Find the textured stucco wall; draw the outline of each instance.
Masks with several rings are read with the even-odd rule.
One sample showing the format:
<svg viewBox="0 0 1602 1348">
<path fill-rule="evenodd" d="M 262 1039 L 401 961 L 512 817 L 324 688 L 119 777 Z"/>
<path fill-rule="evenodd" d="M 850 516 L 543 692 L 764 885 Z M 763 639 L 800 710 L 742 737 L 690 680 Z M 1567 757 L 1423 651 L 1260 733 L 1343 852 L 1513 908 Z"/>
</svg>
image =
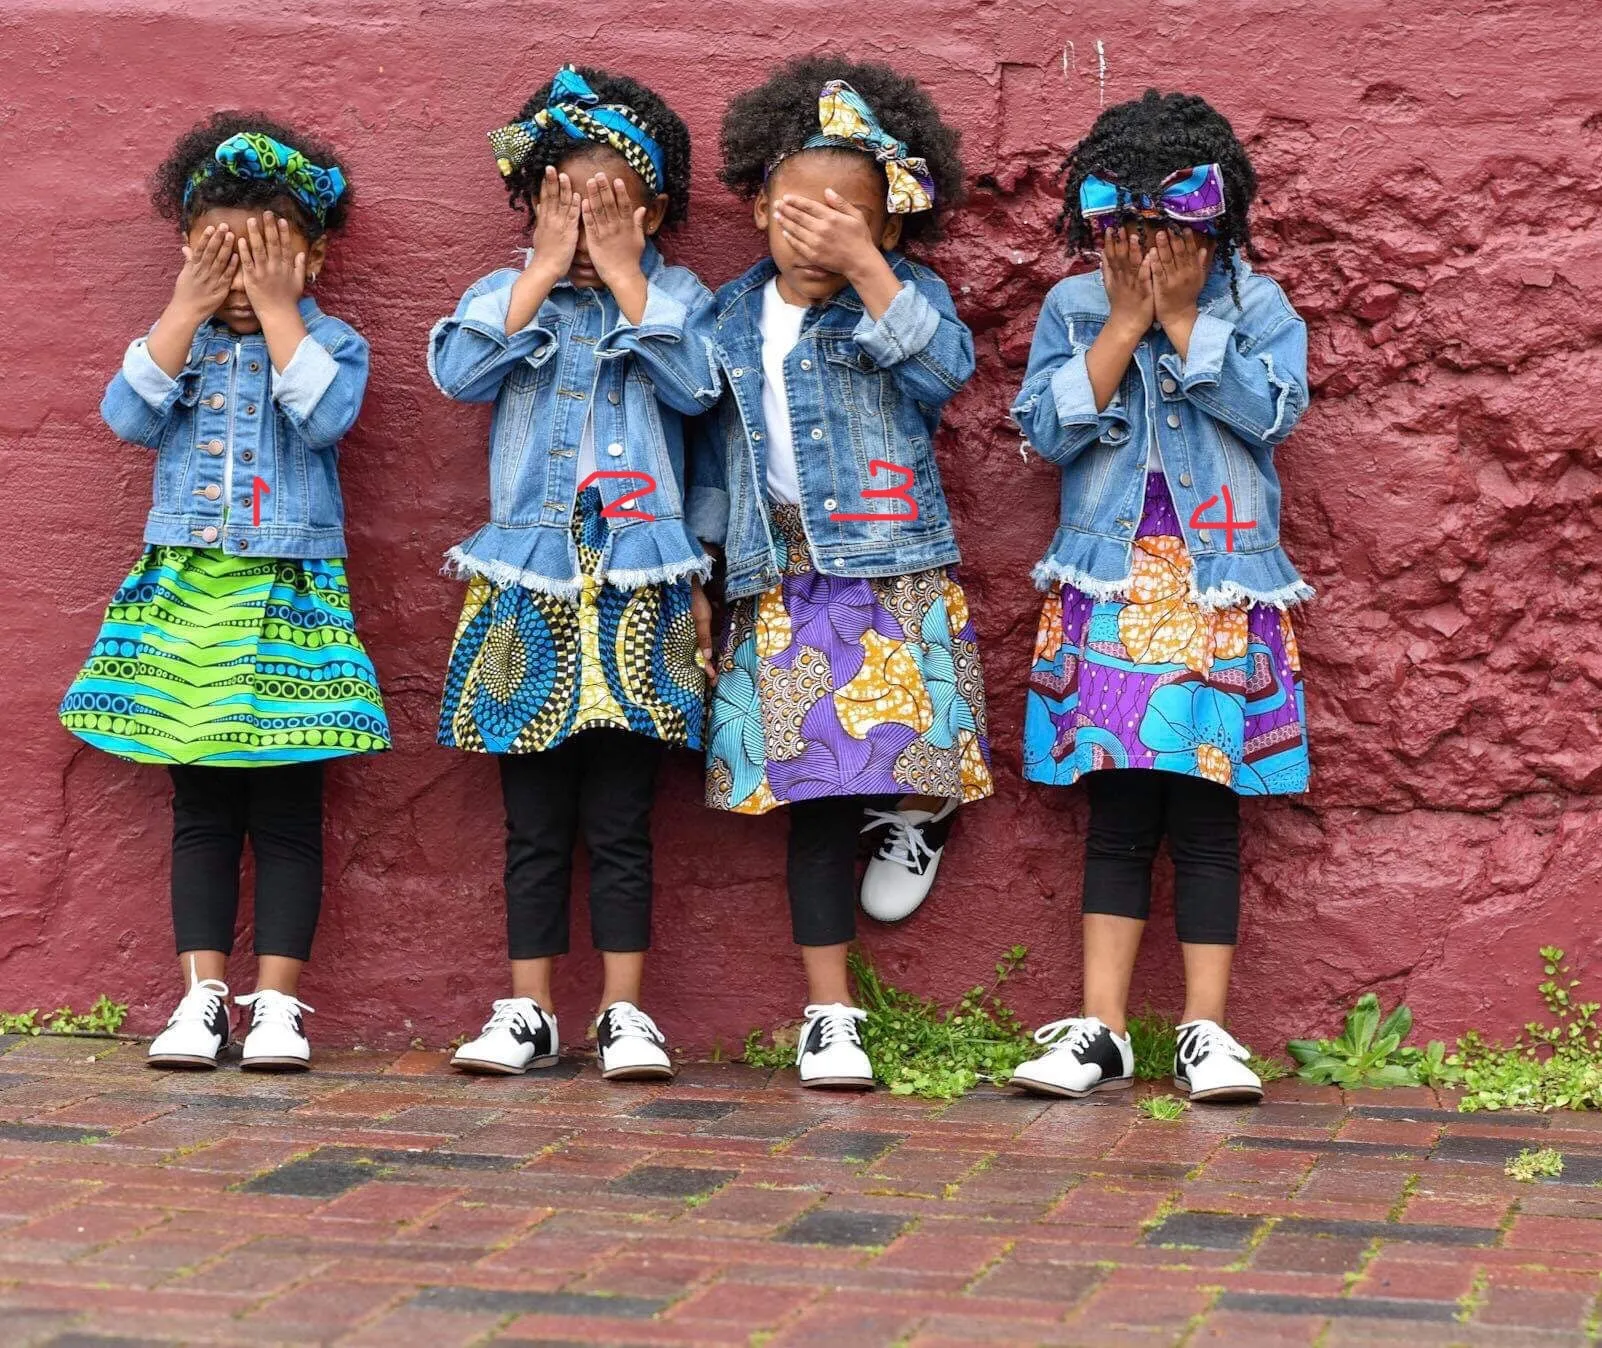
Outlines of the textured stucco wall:
<svg viewBox="0 0 1602 1348">
<path fill-rule="evenodd" d="M 935 258 L 978 337 L 980 374 L 953 406 L 940 445 L 988 666 L 1000 794 L 967 814 L 929 907 L 901 930 L 868 930 L 865 942 L 894 979 L 946 997 L 973 983 L 1012 942 L 1032 947 L 1015 1001 L 1029 1017 L 1075 1005 L 1082 798 L 1021 785 L 1016 741 L 1038 602 L 1025 577 L 1053 527 L 1054 471 L 1021 458 L 1005 417 L 1041 297 L 1064 263 L 1049 233 L 1053 166 L 1098 109 L 1156 82 L 1205 92 L 1250 140 L 1265 190 L 1258 226 L 1263 252 L 1311 324 L 1316 408 L 1281 454 L 1290 552 L 1322 596 L 1300 619 L 1316 773 L 1310 796 L 1247 807 L 1247 896 L 1235 1025 L 1262 1048 L 1317 1024 L 1364 987 L 1409 999 L 1425 1032 L 1512 1028 L 1531 1011 L 1535 946 L 1550 940 L 1592 959 L 1602 890 L 1602 639 L 1602 483 L 1602 100 L 1594 0 L 1357 3 L 896 0 L 829 11 L 788 0 L 734 6 L 354 3 L 7 3 L 0 7 L 0 390 L 0 684 L 6 791 L 0 840 L 0 1006 L 86 1001 L 103 990 L 133 1003 L 132 1026 L 149 1029 L 170 1003 L 166 778 L 86 749 L 56 725 L 54 707 L 139 543 L 149 459 L 103 429 L 95 405 L 127 339 L 154 319 L 169 290 L 177 243 L 149 211 L 142 182 L 178 130 L 212 107 L 255 104 L 313 124 L 339 146 L 361 201 L 324 274 L 323 301 L 372 339 L 375 379 L 343 461 L 358 619 L 381 673 L 399 750 L 331 769 L 327 914 L 306 991 L 322 1042 L 442 1040 L 477 1023 L 502 981 L 498 790 L 490 762 L 433 748 L 430 733 L 461 587 L 437 574 L 439 554 L 482 519 L 485 413 L 440 399 L 423 370 L 425 333 L 471 278 L 507 258 L 517 238 L 482 137 L 566 57 L 619 66 L 662 88 L 697 136 L 696 200 L 675 253 L 716 285 L 752 260 L 757 239 L 712 174 L 724 93 L 754 83 L 775 56 L 826 42 L 918 70 L 964 133 L 973 198 Z M 647 1001 L 678 1043 L 705 1045 L 796 1014 L 803 994 L 782 906 L 782 821 L 722 818 L 699 807 L 698 764 L 685 755 L 667 771 L 657 816 L 659 920 Z M 1178 969 L 1165 899 L 1141 965 L 1137 998 L 1177 1010 Z M 582 953 L 564 970 L 560 1007 L 576 1030 L 593 994 L 594 957 Z"/>
</svg>

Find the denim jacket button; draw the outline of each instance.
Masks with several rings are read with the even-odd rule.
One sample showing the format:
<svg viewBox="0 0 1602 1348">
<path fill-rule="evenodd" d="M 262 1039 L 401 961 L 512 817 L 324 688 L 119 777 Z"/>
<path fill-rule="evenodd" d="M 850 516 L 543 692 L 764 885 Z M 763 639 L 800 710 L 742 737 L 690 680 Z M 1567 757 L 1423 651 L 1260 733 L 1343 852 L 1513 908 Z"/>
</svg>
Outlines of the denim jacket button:
<svg viewBox="0 0 1602 1348">
<path fill-rule="evenodd" d="M 1171 394 L 1177 391 L 1178 386 L 1176 381 L 1171 378 L 1164 378 L 1161 382 L 1160 387 L 1164 393 Z"/>
<path fill-rule="evenodd" d="M 253 451 L 249 450 L 244 450 L 240 456 L 242 461 L 246 463 L 250 463 L 254 461 L 255 456 Z"/>
<path fill-rule="evenodd" d="M 207 407 L 213 410 L 220 410 L 226 405 L 226 398 L 221 393 L 214 393 L 204 400 Z"/>
<path fill-rule="evenodd" d="M 215 542 L 218 536 L 218 530 L 214 527 L 208 526 L 199 531 L 199 536 L 204 542 L 209 543 Z"/>
<path fill-rule="evenodd" d="M 213 439 L 200 446 L 201 450 L 213 456 L 219 456 L 224 452 L 225 446 L 223 441 L 219 439 Z"/>
<path fill-rule="evenodd" d="M 259 362 L 252 360 L 248 365 L 248 369 L 250 373 L 256 373 L 260 371 L 260 366 Z"/>
<path fill-rule="evenodd" d="M 252 416 L 256 415 L 257 407 L 253 404 L 246 406 L 246 414 Z"/>
<path fill-rule="evenodd" d="M 825 510 L 834 511 L 838 504 L 836 498 L 828 498 L 823 502 Z"/>
<path fill-rule="evenodd" d="M 1178 429 L 1181 423 L 1180 418 L 1177 413 L 1170 413 L 1166 419 L 1167 425 L 1171 428 Z"/>
<path fill-rule="evenodd" d="M 1193 479 L 1191 475 L 1187 472 L 1182 472 L 1179 478 L 1180 485 L 1187 487 L 1191 487 Z"/>
<path fill-rule="evenodd" d="M 212 357 L 213 361 L 219 365 L 227 363 L 230 354 L 225 350 L 218 352 Z"/>
<path fill-rule="evenodd" d="M 1210 534 L 1205 530 L 1198 531 L 1198 541 L 1205 544 L 1210 544 L 1211 540 Z"/>
<path fill-rule="evenodd" d="M 811 438 L 814 440 L 820 440 L 824 437 L 824 433 L 821 427 L 814 427 L 811 433 Z"/>
<path fill-rule="evenodd" d="M 743 367 L 734 367 L 731 372 L 732 377 L 737 378 L 743 377 L 744 371 Z"/>
<path fill-rule="evenodd" d="M 761 431 L 751 431 L 751 437 L 753 441 L 760 442 L 763 437 Z"/>
<path fill-rule="evenodd" d="M 833 561 L 832 563 L 836 568 L 845 566 L 845 559 L 837 557 Z"/>
<path fill-rule="evenodd" d="M 618 457 L 622 456 L 624 452 L 624 448 L 620 442 L 613 442 L 607 446 L 607 453 L 613 457 Z"/>
<path fill-rule="evenodd" d="M 248 540 L 241 538 L 236 541 L 237 548 L 241 551 L 247 551 L 249 546 Z"/>
<path fill-rule="evenodd" d="M 812 368 L 812 361 L 809 359 L 803 359 L 800 363 L 800 368 L 804 371 L 810 371 Z"/>
<path fill-rule="evenodd" d="M 616 406 L 621 400 L 619 393 L 614 390 L 608 394 L 608 402 Z"/>
<path fill-rule="evenodd" d="M 209 500 L 216 501 L 221 495 L 221 488 L 216 484 L 209 484 L 201 489 L 199 493 Z"/>
</svg>

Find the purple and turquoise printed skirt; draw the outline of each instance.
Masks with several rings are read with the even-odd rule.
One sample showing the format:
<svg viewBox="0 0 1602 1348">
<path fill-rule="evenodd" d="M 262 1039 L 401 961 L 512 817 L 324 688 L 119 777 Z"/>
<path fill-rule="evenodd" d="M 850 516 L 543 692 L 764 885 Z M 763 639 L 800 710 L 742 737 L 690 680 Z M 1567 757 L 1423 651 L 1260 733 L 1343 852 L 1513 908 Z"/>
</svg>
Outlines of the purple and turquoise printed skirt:
<svg viewBox="0 0 1602 1348">
<path fill-rule="evenodd" d="M 932 795 L 971 801 L 993 793 L 982 674 L 975 632 L 962 588 L 944 567 L 888 578 L 858 579 L 820 574 L 812 564 L 798 506 L 770 506 L 782 566 L 779 584 L 732 605 L 709 714 L 707 800 L 712 807 L 755 815 L 795 801 L 846 795 Z"/>
<path fill-rule="evenodd" d="M 1154 471 L 1148 477 L 1127 599 L 1097 601 L 1066 583 L 1044 603 L 1028 686 L 1024 731 L 1024 776 L 1048 785 L 1070 785 L 1092 770 L 1145 768 L 1201 777 L 1229 786 L 1240 795 L 1290 795 L 1308 788 L 1309 760 L 1299 656 L 1289 614 L 1264 604 L 1207 610 L 1196 604 L 1192 564 L 1164 478 Z"/>
</svg>

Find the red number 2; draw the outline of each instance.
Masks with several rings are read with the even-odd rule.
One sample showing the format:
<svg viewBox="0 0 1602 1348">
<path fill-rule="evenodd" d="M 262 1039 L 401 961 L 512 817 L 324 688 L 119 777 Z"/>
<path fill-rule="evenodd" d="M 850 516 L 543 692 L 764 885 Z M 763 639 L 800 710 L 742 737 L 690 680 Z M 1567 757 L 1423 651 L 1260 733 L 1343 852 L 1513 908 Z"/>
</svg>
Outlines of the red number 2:
<svg viewBox="0 0 1602 1348">
<path fill-rule="evenodd" d="M 261 501 L 263 496 L 271 493 L 271 488 L 265 480 L 258 476 L 252 476 L 252 526 L 260 528 Z"/>
<path fill-rule="evenodd" d="M 587 476 L 578 486 L 578 491 L 582 492 L 592 484 L 602 479 L 632 479 L 644 481 L 646 485 L 630 491 L 618 497 L 614 502 L 604 505 L 600 515 L 604 519 L 630 519 L 650 522 L 656 519 L 655 515 L 641 510 L 625 509 L 630 503 L 648 494 L 656 488 L 656 479 L 648 473 L 625 470 L 596 470 Z"/>
<path fill-rule="evenodd" d="M 899 476 L 899 481 L 886 488 L 864 488 L 861 493 L 863 500 L 887 499 L 901 501 L 909 506 L 909 513 L 870 513 L 832 512 L 828 519 L 842 521 L 902 520 L 913 521 L 919 518 L 919 507 L 911 494 L 911 484 L 915 478 L 914 470 L 880 459 L 874 459 L 870 461 L 870 472 L 886 471 Z"/>
</svg>

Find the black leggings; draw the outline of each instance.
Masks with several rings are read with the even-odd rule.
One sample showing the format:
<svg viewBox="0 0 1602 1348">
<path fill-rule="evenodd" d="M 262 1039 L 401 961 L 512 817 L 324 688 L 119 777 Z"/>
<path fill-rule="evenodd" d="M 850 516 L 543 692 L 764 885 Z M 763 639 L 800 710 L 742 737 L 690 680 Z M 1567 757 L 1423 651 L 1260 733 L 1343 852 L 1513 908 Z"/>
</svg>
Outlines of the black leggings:
<svg viewBox="0 0 1602 1348">
<path fill-rule="evenodd" d="M 581 828 L 589 856 L 591 933 L 596 949 L 609 952 L 637 952 L 649 949 L 653 881 L 650 821 L 657 771 L 664 747 L 661 741 L 620 729 L 598 728 L 580 732 L 551 749 L 535 753 L 498 755 L 507 825 L 505 877 L 509 958 L 516 960 L 550 957 L 567 953 L 569 945 L 570 894 L 574 847 Z"/>
<path fill-rule="evenodd" d="M 865 805 L 873 798 L 858 796 L 821 798 L 791 803 L 787 864 L 788 891 L 794 941 L 801 946 L 828 946 L 849 942 L 855 938 L 856 879 L 855 868 Z"/>
<path fill-rule="evenodd" d="M 177 951 L 233 951 L 240 888 L 240 866 L 245 840 L 250 839 L 256 874 L 254 953 L 308 960 L 320 911 L 322 892 L 322 762 L 259 768 L 172 765 L 169 770 L 174 785 L 171 901 Z"/>
<path fill-rule="evenodd" d="M 1158 770 L 1097 770 L 1086 777 L 1091 811 L 1086 846 L 1084 912 L 1143 920 L 1149 916 L 1152 864 L 1165 833 L 1175 870 L 1175 920 L 1181 943 L 1234 945 L 1237 939 L 1240 898 L 1238 797 L 1228 788 L 1207 780 Z"/>
</svg>

